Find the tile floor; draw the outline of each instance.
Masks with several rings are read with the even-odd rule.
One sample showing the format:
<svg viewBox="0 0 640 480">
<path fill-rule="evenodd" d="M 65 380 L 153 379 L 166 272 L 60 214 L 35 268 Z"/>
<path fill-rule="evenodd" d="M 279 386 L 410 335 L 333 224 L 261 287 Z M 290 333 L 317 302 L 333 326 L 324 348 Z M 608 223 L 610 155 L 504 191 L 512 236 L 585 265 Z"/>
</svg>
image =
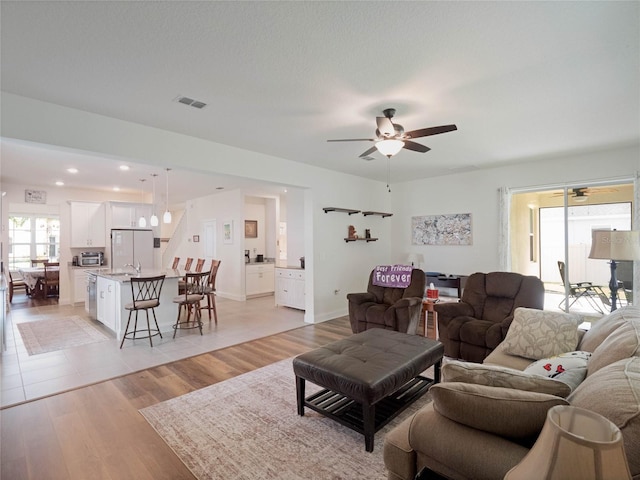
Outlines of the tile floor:
<svg viewBox="0 0 640 480">
<path fill-rule="evenodd" d="M 206 311 L 203 311 L 204 329 L 201 337 L 196 330 L 179 331 L 174 340 L 171 332 L 153 338 L 154 348 L 149 347 L 148 339 L 126 340 L 121 350 L 114 334 L 100 323 L 88 318 L 83 306 L 49 305 L 30 308 L 13 308 L 8 315 L 6 328 L 7 336 L 7 349 L 2 352 L 0 367 L 0 406 L 4 407 L 39 398 L 140 370 L 288 330 L 304 326 L 304 312 L 284 307 L 275 307 L 273 295 L 240 302 L 217 297 L 218 325 L 213 322 L 209 323 Z M 109 336 L 109 340 L 68 349 L 30 356 L 26 350 L 16 324 L 41 320 L 78 315 Z"/>
</svg>

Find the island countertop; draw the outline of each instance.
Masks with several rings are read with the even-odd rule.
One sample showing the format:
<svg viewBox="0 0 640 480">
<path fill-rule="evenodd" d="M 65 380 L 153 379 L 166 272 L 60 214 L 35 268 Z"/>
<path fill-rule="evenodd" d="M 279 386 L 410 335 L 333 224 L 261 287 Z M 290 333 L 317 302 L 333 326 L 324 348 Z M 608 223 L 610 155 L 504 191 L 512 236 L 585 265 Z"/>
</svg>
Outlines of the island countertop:
<svg viewBox="0 0 640 480">
<path fill-rule="evenodd" d="M 97 276 L 123 283 L 129 283 L 131 278 L 140 278 L 153 277 L 161 275 L 165 275 L 165 279 L 176 278 L 180 278 L 184 277 L 186 272 L 181 270 L 167 269 L 143 269 L 139 274 L 132 269 L 129 268 L 125 269 L 120 269 L 100 268 L 93 271 Z"/>
</svg>

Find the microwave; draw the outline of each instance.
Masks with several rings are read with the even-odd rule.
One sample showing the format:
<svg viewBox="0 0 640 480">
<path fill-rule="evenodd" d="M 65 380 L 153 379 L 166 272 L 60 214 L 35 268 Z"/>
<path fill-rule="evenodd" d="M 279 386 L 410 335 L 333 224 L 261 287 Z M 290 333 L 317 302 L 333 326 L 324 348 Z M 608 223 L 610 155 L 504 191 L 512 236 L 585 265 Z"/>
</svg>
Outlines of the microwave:
<svg viewBox="0 0 640 480">
<path fill-rule="evenodd" d="M 99 266 L 103 265 L 103 252 L 81 252 L 80 257 L 79 255 L 78 261 L 80 266 Z"/>
</svg>

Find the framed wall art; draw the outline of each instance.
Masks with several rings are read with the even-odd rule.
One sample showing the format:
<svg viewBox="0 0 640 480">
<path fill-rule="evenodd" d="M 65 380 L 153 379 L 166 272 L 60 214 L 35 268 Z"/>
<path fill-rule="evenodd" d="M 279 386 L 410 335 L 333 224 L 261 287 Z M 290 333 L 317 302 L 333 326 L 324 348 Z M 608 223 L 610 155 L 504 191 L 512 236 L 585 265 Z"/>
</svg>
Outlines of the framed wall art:
<svg viewBox="0 0 640 480">
<path fill-rule="evenodd" d="M 223 243 L 226 244 L 233 244 L 233 222 L 231 221 L 224 221 L 223 224 Z"/>
<path fill-rule="evenodd" d="M 257 227 L 257 223 L 259 223 L 255 220 L 245 220 L 245 238 L 257 238 L 258 236 Z"/>
<path fill-rule="evenodd" d="M 27 189 L 25 191 L 25 203 L 46 204 L 47 195 L 47 191 Z"/>
<path fill-rule="evenodd" d="M 471 213 L 464 214 L 453 214 L 422 216 L 416 216 L 412 217 L 412 244 L 417 245 L 472 245 L 472 232 Z"/>
</svg>

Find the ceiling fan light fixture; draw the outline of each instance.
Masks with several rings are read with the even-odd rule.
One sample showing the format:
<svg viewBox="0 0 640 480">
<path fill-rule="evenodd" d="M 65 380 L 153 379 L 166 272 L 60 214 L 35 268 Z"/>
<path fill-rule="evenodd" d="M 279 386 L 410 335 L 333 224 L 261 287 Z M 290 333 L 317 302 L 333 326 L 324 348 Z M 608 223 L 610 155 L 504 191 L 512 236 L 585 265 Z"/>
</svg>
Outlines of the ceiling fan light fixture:
<svg viewBox="0 0 640 480">
<path fill-rule="evenodd" d="M 395 139 L 387 139 L 376 142 L 375 146 L 384 156 L 390 157 L 395 155 L 403 148 L 405 143 L 403 141 Z"/>
</svg>

